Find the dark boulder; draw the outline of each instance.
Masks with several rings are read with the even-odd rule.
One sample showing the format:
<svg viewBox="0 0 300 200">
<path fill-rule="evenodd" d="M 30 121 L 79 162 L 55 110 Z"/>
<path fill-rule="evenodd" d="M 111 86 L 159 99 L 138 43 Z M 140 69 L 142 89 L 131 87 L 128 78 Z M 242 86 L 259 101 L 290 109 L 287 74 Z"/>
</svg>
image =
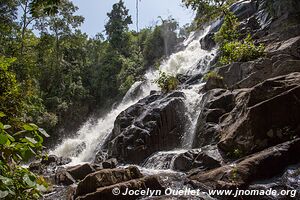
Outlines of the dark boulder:
<svg viewBox="0 0 300 200">
<path fill-rule="evenodd" d="M 57 169 L 57 170 L 55 174 L 55 183 L 58 185 L 70 185 L 76 182 L 76 181 L 69 172 L 67 172 L 64 168 L 61 168 Z"/>
<path fill-rule="evenodd" d="M 212 77 L 208 78 L 208 79 L 204 86 L 204 90 L 207 91 L 218 88 L 226 88 L 225 84 L 224 83 L 223 78 L 217 77 Z"/>
<path fill-rule="evenodd" d="M 218 143 L 218 146 L 225 152 L 230 154 L 237 150 L 241 153 L 246 154 L 252 153 L 288 140 L 295 135 L 299 135 L 300 127 L 300 109 L 299 94 L 300 86 L 300 73 L 296 72 L 288 75 L 282 76 L 267 80 L 253 88 L 245 89 L 228 90 L 218 89 L 211 90 L 205 93 L 201 101 L 201 112 L 198 118 L 193 145 L 195 149 L 206 145 Z"/>
<path fill-rule="evenodd" d="M 233 110 L 224 120 L 221 125 L 221 139 L 218 145 L 223 151 L 230 152 L 236 149 L 238 149 L 246 154 L 254 152 L 290 139 L 292 137 L 300 134 L 300 73 L 294 73 L 284 76 L 282 76 L 267 80 L 251 89 L 247 90 L 241 90 L 235 97 L 236 106 Z"/>
<path fill-rule="evenodd" d="M 104 170 L 105 169 L 111 169 L 116 168 L 117 164 L 118 164 L 117 159 L 113 158 L 106 160 L 101 163 Z"/>
<path fill-rule="evenodd" d="M 214 40 L 214 33 L 210 33 L 208 34 L 200 40 L 201 47 L 202 49 L 210 51 L 211 50 L 216 46 L 216 44 Z"/>
<path fill-rule="evenodd" d="M 67 171 L 75 180 L 81 180 L 85 178 L 88 174 L 95 172 L 95 170 L 91 165 L 86 163 L 86 164 L 76 166 L 68 168 Z"/>
<path fill-rule="evenodd" d="M 104 169 L 88 175 L 81 181 L 80 181 L 76 190 L 76 195 L 74 196 L 82 196 L 87 194 L 90 193 L 96 192 L 97 189 L 100 188 L 128 181 L 133 179 L 137 179 L 142 177 L 142 175 L 137 167 L 131 166 L 130 167 L 123 169 L 124 168 L 114 169 Z"/>
<path fill-rule="evenodd" d="M 186 172 L 192 169 L 205 170 L 213 169 L 221 166 L 221 157 L 218 152 L 217 148 L 211 149 L 213 148 L 202 148 L 204 149 L 196 150 L 191 150 L 176 156 L 173 162 L 173 169 Z"/>
<path fill-rule="evenodd" d="M 142 178 L 131 180 L 129 181 L 116 184 L 98 188 L 95 192 L 87 194 L 88 195 L 76 197 L 76 200 L 93 200 L 98 199 L 117 200 L 121 199 L 126 200 L 135 200 L 139 198 L 137 197 L 144 196 L 148 196 L 146 195 L 139 194 L 133 195 L 122 195 L 127 189 L 130 190 L 153 190 L 151 191 L 157 190 L 162 192 L 159 193 L 163 194 L 164 192 L 164 188 L 161 183 L 161 182 L 157 176 L 148 176 Z M 120 193 L 119 195 L 114 195 L 113 191 L 117 190 L 119 194 Z"/>
<path fill-rule="evenodd" d="M 227 90 L 221 89 L 215 89 L 211 90 L 204 94 L 200 103 L 200 107 L 202 111 L 201 111 L 199 116 L 198 116 L 196 128 L 195 132 L 196 134 L 195 138 L 193 142 L 193 148 L 197 148 L 212 144 L 216 144 L 219 140 L 220 125 L 219 124 L 221 117 L 228 113 L 233 109 L 235 105 L 235 101 L 233 93 Z"/>
<path fill-rule="evenodd" d="M 184 130 L 185 117 L 184 113 L 185 109 L 184 102 L 184 93 L 176 91 L 169 94 L 161 95 L 155 93 L 141 100 L 136 104 L 123 111 L 117 118 L 114 125 L 114 128 L 105 145 L 108 149 L 109 156 L 128 163 L 140 163 L 153 153 L 162 150 L 170 150 L 178 146 L 178 142 L 183 134 Z"/>
<path fill-rule="evenodd" d="M 223 166 L 209 171 L 192 174 L 188 177 L 192 180 L 195 180 L 194 184 L 199 186 L 202 184 L 206 187 L 212 189 L 228 189 L 245 188 L 254 181 L 262 180 L 273 177 L 283 172 L 286 166 L 298 163 L 300 160 L 299 153 L 300 155 L 300 139 L 295 139 L 295 140 L 283 143 L 273 147 L 266 149 L 262 151 L 239 160 L 235 163 L 228 165 Z"/>
</svg>

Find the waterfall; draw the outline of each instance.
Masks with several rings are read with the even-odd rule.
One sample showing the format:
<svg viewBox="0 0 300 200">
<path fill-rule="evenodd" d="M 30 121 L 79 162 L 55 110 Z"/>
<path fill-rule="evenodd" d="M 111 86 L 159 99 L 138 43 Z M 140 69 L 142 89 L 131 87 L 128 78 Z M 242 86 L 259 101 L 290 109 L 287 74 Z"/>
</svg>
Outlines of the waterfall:
<svg viewBox="0 0 300 200">
<path fill-rule="evenodd" d="M 127 93 L 124 97 L 122 102 L 108 113 L 97 120 L 96 123 L 92 123 L 93 120 L 89 120 L 80 128 L 75 137 L 66 139 L 53 150 L 49 153 L 59 156 L 66 156 L 72 159 L 72 164 L 76 164 L 91 161 L 97 148 L 103 144 L 105 140 L 113 129 L 115 119 L 121 112 L 137 102 L 139 100 L 149 95 L 151 90 L 158 90 L 157 86 L 152 82 L 158 77 L 158 70 L 149 70 L 145 75 L 143 82 L 136 82 Z M 212 27 L 208 27 L 198 34 L 192 33 L 188 39 L 182 43 L 186 49 L 173 54 L 160 65 L 160 70 L 173 75 L 185 75 L 192 76 L 201 73 L 205 73 L 208 69 L 208 62 L 215 56 L 215 50 L 209 51 L 201 49 L 199 40 L 207 34 Z M 194 131 L 199 110 L 197 108 L 202 96 L 199 91 L 203 84 L 199 83 L 180 90 L 186 94 L 186 105 L 189 122 L 190 120 L 186 133 L 183 137 L 182 144 L 184 148 L 190 148 L 194 137 Z M 163 153 L 163 155 L 170 155 L 167 153 Z M 156 157 L 163 157 L 161 154 Z M 161 159 L 160 163 L 164 161 Z M 179 152 L 175 152 L 176 155 Z"/>
</svg>

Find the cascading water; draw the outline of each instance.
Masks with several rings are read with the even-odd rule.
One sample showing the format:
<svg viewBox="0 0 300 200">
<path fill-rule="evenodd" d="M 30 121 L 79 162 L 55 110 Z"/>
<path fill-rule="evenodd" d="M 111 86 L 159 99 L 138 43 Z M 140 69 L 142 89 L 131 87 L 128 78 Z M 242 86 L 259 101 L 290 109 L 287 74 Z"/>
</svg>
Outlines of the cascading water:
<svg viewBox="0 0 300 200">
<path fill-rule="evenodd" d="M 94 123 L 90 120 L 83 125 L 74 138 L 70 138 L 66 139 L 51 152 L 49 152 L 59 156 L 69 156 L 72 160 L 72 164 L 77 164 L 83 162 L 87 162 L 92 160 L 95 154 L 95 150 L 104 143 L 105 140 L 113 128 L 115 119 L 121 112 L 137 102 L 139 100 L 149 95 L 151 90 L 158 90 L 157 86 L 152 82 L 158 77 L 158 71 L 148 71 L 145 75 L 145 81 L 135 83 L 129 91 L 128 91 L 120 105 L 113 109 L 106 115 L 98 119 L 96 123 Z M 201 49 L 199 40 L 207 34 L 211 27 L 207 27 L 201 34 L 191 34 L 189 38 L 183 43 L 185 49 L 179 52 L 173 54 L 165 61 L 161 65 L 160 70 L 173 75 L 183 75 L 192 76 L 197 74 L 204 73 L 208 70 L 208 64 L 210 60 L 212 60 L 215 54 L 215 50 L 209 51 Z M 186 94 L 186 102 L 187 114 L 190 122 L 182 141 L 182 146 L 179 145 L 178 148 L 183 148 L 187 149 L 191 148 L 192 143 L 194 136 L 194 132 L 197 116 L 201 112 L 197 108 L 202 96 L 199 92 L 203 84 L 199 83 L 188 87 L 184 87 L 180 90 Z M 171 163 L 164 165 L 163 162 L 167 162 L 169 156 L 173 157 L 182 151 L 175 151 L 173 152 L 159 152 L 148 159 L 144 166 L 150 168 L 155 168 L 162 169 L 171 168 Z M 148 164 L 149 163 L 161 163 L 157 165 Z M 172 157 L 170 161 L 172 162 Z"/>
<path fill-rule="evenodd" d="M 66 139 L 51 152 L 50 153 L 58 156 L 69 157 L 73 160 L 69 165 L 85 162 L 92 161 L 95 151 L 97 147 L 103 144 L 106 138 L 113 128 L 115 119 L 121 112 L 137 102 L 140 99 L 146 97 L 149 93 L 149 91 L 157 89 L 157 87 L 153 84 L 153 80 L 155 77 L 155 73 L 152 71 L 150 71 L 146 74 L 148 78 L 141 86 L 139 83 L 134 84 L 132 88 L 128 92 L 125 96 L 121 104 L 114 108 L 107 114 L 99 119 L 98 119 L 96 123 L 92 123 L 92 120 L 88 120 L 79 130 L 74 138 L 70 138 Z M 140 93 L 135 99 L 130 95 L 138 86 Z"/>
</svg>

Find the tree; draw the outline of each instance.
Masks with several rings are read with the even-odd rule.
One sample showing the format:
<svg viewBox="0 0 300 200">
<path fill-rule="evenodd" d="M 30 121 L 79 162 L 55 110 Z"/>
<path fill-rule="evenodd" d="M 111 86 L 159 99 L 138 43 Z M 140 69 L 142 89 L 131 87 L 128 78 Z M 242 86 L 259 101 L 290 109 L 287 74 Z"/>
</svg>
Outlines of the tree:
<svg viewBox="0 0 300 200">
<path fill-rule="evenodd" d="M 224 9 L 229 6 L 233 4 L 237 0 L 182 0 L 183 4 L 188 8 L 190 8 L 195 11 L 196 11 L 196 15 L 195 20 L 198 26 L 202 26 L 209 22 L 210 22 L 221 15 L 222 15 Z"/>
<path fill-rule="evenodd" d="M 128 52 L 126 48 L 128 47 L 128 36 L 125 31 L 128 31 L 128 25 L 133 23 L 132 22 L 131 16 L 128 15 L 129 11 L 125 6 L 123 1 L 121 0 L 119 2 L 113 5 L 113 8 L 111 12 L 106 14 L 109 18 L 109 20 L 105 26 L 105 30 L 108 37 L 108 39 L 112 48 L 118 51 L 122 54 L 124 55 L 128 55 Z"/>
<path fill-rule="evenodd" d="M 15 45 L 12 45 L 14 41 L 15 35 L 14 31 L 17 27 L 17 23 L 14 22 L 17 18 L 17 8 L 18 2 L 15 0 L 1 0 L 0 3 L 0 50 L 0 54 L 5 55 L 11 54 L 12 51 L 15 51 L 11 48 Z"/>
</svg>

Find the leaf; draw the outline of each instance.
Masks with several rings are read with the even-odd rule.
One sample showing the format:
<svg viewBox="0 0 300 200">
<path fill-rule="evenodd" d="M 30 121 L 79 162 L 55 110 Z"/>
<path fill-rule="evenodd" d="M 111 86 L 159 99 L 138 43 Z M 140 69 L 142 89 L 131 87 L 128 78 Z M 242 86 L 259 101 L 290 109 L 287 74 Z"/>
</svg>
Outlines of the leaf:
<svg viewBox="0 0 300 200">
<path fill-rule="evenodd" d="M 41 134 L 48 138 L 49 137 L 50 137 L 44 129 L 40 128 L 38 129 Z"/>
<path fill-rule="evenodd" d="M 47 190 L 47 188 L 43 185 L 37 184 L 37 189 L 42 192 L 46 192 Z"/>
<path fill-rule="evenodd" d="M 4 191 L 0 190 L 0 199 L 4 198 L 10 193 L 8 191 Z"/>
<path fill-rule="evenodd" d="M 34 129 L 31 125 L 27 124 L 23 125 L 23 128 L 27 131 L 33 131 Z"/>
<path fill-rule="evenodd" d="M 35 124 L 31 123 L 29 124 L 34 130 L 38 130 L 39 127 Z"/>
<path fill-rule="evenodd" d="M 29 142 L 33 144 L 37 144 L 37 141 L 33 138 L 29 137 L 25 137 Z"/>
<path fill-rule="evenodd" d="M 23 180 L 29 187 L 33 187 L 37 185 L 36 184 L 34 181 L 32 181 L 28 174 L 26 174 L 23 176 Z"/>
<path fill-rule="evenodd" d="M 0 118 L 7 116 L 2 112 L 0 112 Z"/>
<path fill-rule="evenodd" d="M 10 129 L 12 127 L 9 125 L 4 125 L 4 130 Z"/>
<path fill-rule="evenodd" d="M 12 136 L 8 134 L 6 135 L 10 141 L 14 142 L 15 140 L 13 136 L 12 138 Z"/>
<path fill-rule="evenodd" d="M 0 179 L 3 183 L 4 185 L 9 186 L 7 185 L 12 185 L 13 183 L 12 179 L 5 177 L 0 175 Z"/>
<path fill-rule="evenodd" d="M 18 131 L 18 132 L 13 135 L 16 136 L 17 136 L 27 132 L 26 130 L 21 130 L 23 131 Z"/>
<path fill-rule="evenodd" d="M 2 134 L 0 134 L 0 145 L 2 145 L 6 144 L 6 143 L 8 140 L 7 136 Z"/>
</svg>

